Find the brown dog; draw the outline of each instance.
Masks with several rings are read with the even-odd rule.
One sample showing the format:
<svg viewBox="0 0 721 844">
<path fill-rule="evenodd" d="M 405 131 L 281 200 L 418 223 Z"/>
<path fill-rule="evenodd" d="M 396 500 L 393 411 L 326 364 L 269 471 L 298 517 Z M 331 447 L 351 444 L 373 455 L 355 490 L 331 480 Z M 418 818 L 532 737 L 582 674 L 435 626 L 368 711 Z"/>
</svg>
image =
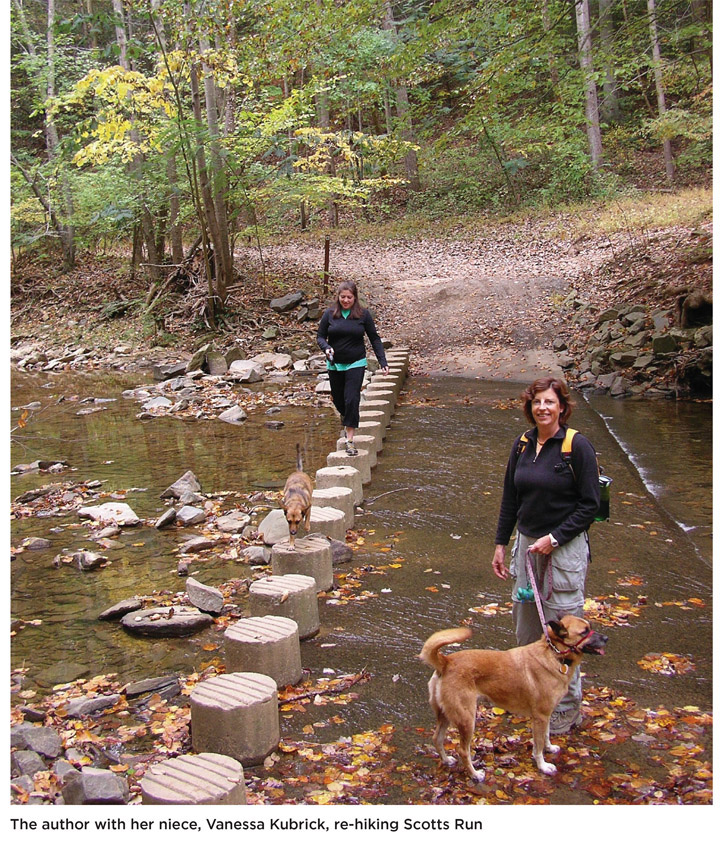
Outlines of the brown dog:
<svg viewBox="0 0 721 844">
<path fill-rule="evenodd" d="M 302 469 L 302 463 L 299 443 L 296 447 L 297 461 L 297 470 L 290 475 L 285 484 L 282 502 L 282 507 L 284 511 L 290 534 L 289 541 L 290 547 L 294 549 L 295 539 L 299 526 L 303 521 L 305 532 L 309 531 L 310 525 L 313 487 L 311 478 Z"/>
<path fill-rule="evenodd" d="M 607 637 L 593 631 L 585 619 L 567 614 L 559 622 L 551 621 L 548 625 L 549 640 L 544 636 L 532 644 L 504 651 L 482 650 L 465 650 L 446 655 L 439 651 L 445 645 L 463 642 L 472 635 L 470 628 L 460 628 L 436 632 L 425 643 L 418 657 L 436 670 L 429 682 L 430 703 L 437 718 L 434 743 L 443 763 L 449 767 L 456 761 L 445 753 L 444 744 L 447 728 L 452 725 L 458 729 L 460 737 L 460 755 L 467 771 L 474 780 L 483 781 L 484 773 L 473 768 L 470 750 L 475 724 L 478 697 L 488 699 L 494 704 L 516 714 L 530 716 L 533 730 L 533 756 L 539 770 L 547 775 L 556 773 L 556 767 L 544 760 L 544 750 L 554 754 L 560 748 L 550 743 L 549 722 L 551 714 L 567 690 L 574 672 L 584 653 L 603 654 Z"/>
</svg>

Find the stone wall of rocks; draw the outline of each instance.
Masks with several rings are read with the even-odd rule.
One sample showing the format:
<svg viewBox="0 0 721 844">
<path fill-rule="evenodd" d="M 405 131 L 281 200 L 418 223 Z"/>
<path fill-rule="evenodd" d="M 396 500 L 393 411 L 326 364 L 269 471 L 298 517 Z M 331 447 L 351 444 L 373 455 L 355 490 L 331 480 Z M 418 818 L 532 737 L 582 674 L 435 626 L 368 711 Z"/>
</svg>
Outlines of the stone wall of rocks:
<svg viewBox="0 0 721 844">
<path fill-rule="evenodd" d="M 609 308 L 597 315 L 590 303 L 580 300 L 574 292 L 563 304 L 572 311 L 571 322 L 575 336 L 572 340 L 556 339 L 554 347 L 569 382 L 579 389 L 601 394 L 607 393 L 615 397 L 642 395 L 646 397 L 678 397 L 710 394 L 712 377 L 713 325 L 697 325 L 681 328 L 676 325 L 674 311 L 628 304 Z"/>
</svg>

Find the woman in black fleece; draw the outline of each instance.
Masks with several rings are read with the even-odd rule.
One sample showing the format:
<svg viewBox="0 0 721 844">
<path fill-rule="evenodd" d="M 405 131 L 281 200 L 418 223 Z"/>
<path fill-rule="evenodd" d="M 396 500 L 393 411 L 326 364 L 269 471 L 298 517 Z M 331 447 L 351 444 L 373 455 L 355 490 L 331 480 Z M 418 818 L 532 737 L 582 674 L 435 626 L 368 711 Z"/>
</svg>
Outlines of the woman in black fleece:
<svg viewBox="0 0 721 844">
<path fill-rule="evenodd" d="M 358 453 L 354 445 L 354 435 L 359 423 L 360 396 L 366 365 L 365 335 L 367 335 L 384 374 L 388 374 L 388 366 L 381 340 L 376 330 L 371 312 L 360 305 L 356 285 L 350 281 L 343 281 L 338 287 L 335 303 L 324 312 L 319 323 L 317 342 L 326 355 L 332 400 L 341 417 L 346 432 L 346 451 L 350 456 Z"/>
<path fill-rule="evenodd" d="M 545 377 L 537 380 L 522 393 L 526 418 L 536 426 L 514 442 L 506 471 L 492 564 L 495 575 L 504 580 L 510 575 L 516 579 L 512 594 L 513 617 L 518 645 L 527 645 L 544 635 L 535 601 L 527 592 L 526 556 L 529 551 L 546 621 L 556 620 L 567 614 L 583 617 L 585 578 L 590 555 L 587 531 L 598 509 L 600 496 L 598 466 L 594 448 L 582 434 L 576 433 L 572 442 L 570 466 L 563 457 L 561 448 L 573 406 L 566 383 L 560 379 Z M 551 717 L 550 733 L 564 733 L 581 721 L 580 706 L 582 697 L 580 673 L 577 669 L 568 691 Z M 515 526 L 517 531 L 511 557 L 510 572 L 505 563 L 505 552 Z"/>
</svg>

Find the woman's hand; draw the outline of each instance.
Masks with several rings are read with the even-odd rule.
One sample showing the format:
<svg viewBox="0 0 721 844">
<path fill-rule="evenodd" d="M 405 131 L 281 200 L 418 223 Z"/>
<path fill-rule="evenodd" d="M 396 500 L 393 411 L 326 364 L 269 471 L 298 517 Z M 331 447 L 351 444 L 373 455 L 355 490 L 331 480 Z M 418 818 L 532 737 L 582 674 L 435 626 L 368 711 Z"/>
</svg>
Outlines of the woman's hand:
<svg viewBox="0 0 721 844">
<path fill-rule="evenodd" d="M 387 366 L 380 368 L 380 372 L 385 376 L 389 375 L 389 367 Z"/>
<path fill-rule="evenodd" d="M 553 544 L 552 546 L 550 535 L 547 535 L 536 540 L 533 544 L 528 547 L 528 552 L 535 553 L 539 553 L 546 556 L 551 554 L 553 550 Z"/>
<path fill-rule="evenodd" d="M 505 564 L 505 556 L 506 546 L 502 545 L 496 545 L 492 563 L 493 570 L 497 577 L 503 580 L 507 579 L 509 575 L 509 571 Z"/>
</svg>

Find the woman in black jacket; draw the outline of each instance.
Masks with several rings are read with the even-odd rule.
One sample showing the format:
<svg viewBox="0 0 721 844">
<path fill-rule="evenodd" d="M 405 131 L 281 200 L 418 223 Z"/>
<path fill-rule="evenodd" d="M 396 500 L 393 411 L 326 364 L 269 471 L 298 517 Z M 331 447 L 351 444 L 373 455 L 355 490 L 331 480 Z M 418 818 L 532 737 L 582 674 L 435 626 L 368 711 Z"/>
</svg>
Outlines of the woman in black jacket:
<svg viewBox="0 0 721 844">
<path fill-rule="evenodd" d="M 346 436 L 346 451 L 350 456 L 358 453 L 354 445 L 354 435 L 359 423 L 360 395 L 367 363 L 365 341 L 367 335 L 384 374 L 388 374 L 388 366 L 381 340 L 378 334 L 370 311 L 359 304 L 356 284 L 350 281 L 344 281 L 339 284 L 334 304 L 323 313 L 319 324 L 317 342 L 326 355 L 332 400 L 341 417 Z"/>
<path fill-rule="evenodd" d="M 546 621 L 557 620 L 567 614 L 583 617 L 585 579 L 590 553 L 587 531 L 598 511 L 600 495 L 598 464 L 592 443 L 579 432 L 573 436 L 570 461 L 563 458 L 562 446 L 573 405 L 565 381 L 552 377 L 538 378 L 522 394 L 525 417 L 536 426 L 514 441 L 506 470 L 492 565 L 494 573 L 503 580 L 513 576 L 512 604 L 517 643 L 521 646 L 538 640 L 544 633 L 526 571 L 526 559 L 529 555 Z M 551 717 L 550 733 L 564 733 L 580 722 L 581 686 L 580 673 L 577 669 L 568 691 Z M 511 555 L 510 572 L 505 563 L 506 549 L 515 527 L 516 536 Z"/>
</svg>

